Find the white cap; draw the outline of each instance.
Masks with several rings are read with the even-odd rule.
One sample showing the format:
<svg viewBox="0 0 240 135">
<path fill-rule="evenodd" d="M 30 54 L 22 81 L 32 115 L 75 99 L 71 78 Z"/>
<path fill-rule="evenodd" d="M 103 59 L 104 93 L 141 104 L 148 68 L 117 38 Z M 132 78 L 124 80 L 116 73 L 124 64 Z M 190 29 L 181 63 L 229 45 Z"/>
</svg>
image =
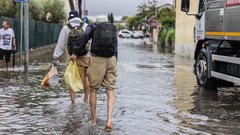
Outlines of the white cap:
<svg viewBox="0 0 240 135">
<path fill-rule="evenodd" d="M 101 22 L 99 23 L 104 22 L 108 22 L 108 18 L 105 16 L 99 16 L 97 17 L 96 18 L 96 22 Z"/>
</svg>

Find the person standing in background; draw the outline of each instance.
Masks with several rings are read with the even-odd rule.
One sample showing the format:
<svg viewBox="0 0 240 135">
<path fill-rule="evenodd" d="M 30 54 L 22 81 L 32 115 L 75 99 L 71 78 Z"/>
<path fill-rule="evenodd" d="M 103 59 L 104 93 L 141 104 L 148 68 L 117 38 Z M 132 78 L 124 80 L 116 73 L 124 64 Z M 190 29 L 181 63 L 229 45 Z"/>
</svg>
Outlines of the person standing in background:
<svg viewBox="0 0 240 135">
<path fill-rule="evenodd" d="M 3 62 L 4 58 L 6 63 L 5 66 L 6 64 L 5 68 L 6 66 L 6 71 L 8 71 L 9 64 L 12 52 L 16 50 L 16 42 L 15 35 L 13 29 L 9 28 L 9 22 L 7 20 L 3 20 L 2 24 L 2 28 L 0 30 L 0 58 L 1 64 L 5 62 Z"/>
</svg>

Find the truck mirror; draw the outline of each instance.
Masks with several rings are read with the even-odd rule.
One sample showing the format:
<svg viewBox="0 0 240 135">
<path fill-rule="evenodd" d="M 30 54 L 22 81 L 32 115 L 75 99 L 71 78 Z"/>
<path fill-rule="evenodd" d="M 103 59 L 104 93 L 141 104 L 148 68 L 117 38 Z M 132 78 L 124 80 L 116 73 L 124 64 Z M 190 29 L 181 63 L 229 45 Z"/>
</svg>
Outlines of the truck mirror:
<svg viewBox="0 0 240 135">
<path fill-rule="evenodd" d="M 189 10 L 190 0 L 182 0 L 181 5 L 181 11 L 185 12 L 189 12 Z"/>
</svg>

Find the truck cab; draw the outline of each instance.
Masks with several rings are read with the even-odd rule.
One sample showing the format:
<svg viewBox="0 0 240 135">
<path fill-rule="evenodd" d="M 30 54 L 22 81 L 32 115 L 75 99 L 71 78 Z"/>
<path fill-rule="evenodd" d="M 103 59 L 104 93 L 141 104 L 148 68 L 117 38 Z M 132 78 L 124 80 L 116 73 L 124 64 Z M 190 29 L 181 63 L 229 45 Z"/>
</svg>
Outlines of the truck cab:
<svg viewBox="0 0 240 135">
<path fill-rule="evenodd" d="M 194 57 L 195 63 L 193 67 L 197 79 L 198 85 L 203 87 L 215 89 L 218 87 L 224 87 L 238 85 L 240 84 L 240 27 L 238 26 L 240 23 L 240 1 L 228 0 L 198 0 L 198 10 L 195 14 L 188 13 L 190 12 L 191 2 L 190 0 L 181 0 L 181 10 L 188 15 L 194 15 L 196 19 L 196 23 L 194 27 L 194 34 L 195 48 Z"/>
</svg>

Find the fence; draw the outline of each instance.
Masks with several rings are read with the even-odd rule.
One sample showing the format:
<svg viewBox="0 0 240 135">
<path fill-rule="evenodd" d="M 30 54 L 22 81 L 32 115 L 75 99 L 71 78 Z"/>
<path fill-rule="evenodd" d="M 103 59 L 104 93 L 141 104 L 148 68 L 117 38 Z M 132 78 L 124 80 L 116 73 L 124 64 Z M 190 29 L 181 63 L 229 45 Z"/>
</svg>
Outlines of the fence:
<svg viewBox="0 0 240 135">
<path fill-rule="evenodd" d="M 61 28 L 61 26 L 57 24 L 48 23 L 33 21 L 29 21 L 29 49 L 33 49 L 49 45 L 57 42 L 58 38 Z M 15 34 L 17 47 L 17 51 L 21 50 L 20 49 L 20 43 L 21 29 L 21 24 L 20 20 L 15 20 L 11 18 L 4 18 L 0 17 L 0 22 L 1 24 L 4 19 L 7 19 L 9 22 L 10 27 L 14 30 Z M 24 48 L 24 43 L 23 45 L 23 50 Z"/>
</svg>

